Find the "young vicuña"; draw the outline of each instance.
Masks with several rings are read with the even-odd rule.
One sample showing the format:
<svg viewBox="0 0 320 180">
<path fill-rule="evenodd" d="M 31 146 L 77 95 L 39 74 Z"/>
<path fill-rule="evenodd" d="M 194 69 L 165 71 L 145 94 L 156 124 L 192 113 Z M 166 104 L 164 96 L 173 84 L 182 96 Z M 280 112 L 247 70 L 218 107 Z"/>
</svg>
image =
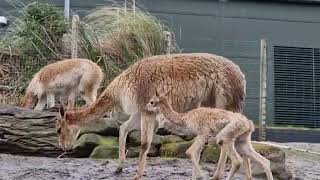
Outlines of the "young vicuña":
<svg viewBox="0 0 320 180">
<path fill-rule="evenodd" d="M 204 107 L 200 107 L 184 113 L 179 113 L 174 111 L 168 100 L 171 96 L 168 92 L 160 96 L 156 89 L 156 94 L 152 97 L 147 105 L 147 109 L 150 111 L 161 114 L 168 120 L 184 128 L 188 128 L 195 132 L 197 135 L 194 142 L 186 152 L 186 154 L 190 157 L 193 164 L 193 170 L 192 177 L 195 179 L 202 177 L 199 163 L 201 152 L 205 143 L 206 143 L 215 139 L 217 144 L 221 145 L 221 152 L 227 152 L 227 154 L 230 158 L 232 162 L 232 166 L 228 176 L 227 180 L 231 179 L 239 168 L 243 161 L 240 155 L 244 157 L 244 163 L 246 170 L 246 179 L 252 179 L 251 168 L 248 164 L 249 162 L 249 158 L 258 162 L 263 168 L 267 176 L 268 180 L 272 180 L 273 179 L 270 167 L 270 162 L 254 150 L 251 143 L 251 135 L 254 130 L 254 126 L 252 121 L 247 119 L 244 115 L 221 109 Z M 221 172 L 217 172 L 215 177 L 212 179 L 220 179 L 225 165 L 223 161 L 219 160 L 217 169 Z M 227 157 L 220 156 L 220 159 L 224 159 Z"/>
</svg>

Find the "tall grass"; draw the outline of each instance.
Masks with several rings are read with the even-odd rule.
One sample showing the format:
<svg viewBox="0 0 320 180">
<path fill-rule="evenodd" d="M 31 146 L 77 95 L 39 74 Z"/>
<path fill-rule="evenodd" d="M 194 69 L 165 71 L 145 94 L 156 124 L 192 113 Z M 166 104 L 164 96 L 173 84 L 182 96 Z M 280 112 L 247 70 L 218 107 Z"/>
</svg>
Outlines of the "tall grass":
<svg viewBox="0 0 320 180">
<path fill-rule="evenodd" d="M 118 5 L 114 5 L 112 6 L 108 6 L 94 11 L 84 18 L 84 22 L 82 22 L 80 30 L 80 46 L 82 50 L 83 56 L 87 57 L 103 66 L 107 75 L 107 79 L 110 80 L 122 70 L 127 68 L 131 64 L 145 57 L 162 54 L 166 54 L 166 45 L 164 31 L 168 31 L 172 32 L 170 29 L 149 13 L 142 10 L 137 7 L 134 8 L 122 7 Z M 172 51 L 176 50 L 177 46 L 173 37 L 173 44 Z"/>
<path fill-rule="evenodd" d="M 93 11 L 80 22 L 79 35 L 79 52 L 78 57 L 83 58 L 87 58 L 99 64 L 104 70 L 106 76 L 104 85 L 111 81 L 112 79 L 131 64 L 145 57 L 162 54 L 166 53 L 166 45 L 164 31 L 172 31 L 160 21 L 150 14 L 136 7 L 134 8 L 122 7 L 118 5 L 111 5 Z M 71 45 L 70 23 L 65 20 L 62 10 L 50 5 L 38 3 L 25 4 L 19 3 L 15 0 L 7 0 L 19 13 L 10 19 L 14 23 L 9 27 L 7 35 L 0 37 L 0 54 L 4 52 L 17 55 L 19 60 L 19 64 L 16 68 L 17 74 L 11 73 L 17 76 L 12 83 L 7 81 L 3 81 L 5 85 L 14 86 L 7 90 L 10 94 L 19 96 L 23 91 L 34 73 L 44 66 L 53 61 L 70 57 Z M 4 76 L 8 70 L 7 65 L 0 67 L 0 76 Z M 173 43 L 172 51 L 176 50 L 177 47 L 173 38 Z"/>
<path fill-rule="evenodd" d="M 4 78 L 0 78 L 0 84 L 8 86 L 10 90 L 15 89 L 13 92 L 9 92 L 10 96 L 19 96 L 24 90 L 32 75 L 45 65 L 49 63 L 53 60 L 60 59 L 62 56 L 62 49 L 60 41 L 64 33 L 66 33 L 68 29 L 68 24 L 65 20 L 62 11 L 52 5 L 37 3 L 25 4 L 10 0 L 6 0 L 15 8 L 15 15 L 10 17 L 11 24 L 5 35 L 0 38 L 0 62 L 10 61 L 10 58 L 5 60 L 4 58 L 14 55 L 19 57 L 19 61 L 13 62 L 11 63 L 16 65 L 15 68 L 16 73 L 5 73 L 16 76 L 18 77 L 13 78 L 14 82 L 8 82 L 7 79 L 12 77 Z M 0 89 L 2 96 L 0 100 L 3 101 L 3 90 Z"/>
</svg>

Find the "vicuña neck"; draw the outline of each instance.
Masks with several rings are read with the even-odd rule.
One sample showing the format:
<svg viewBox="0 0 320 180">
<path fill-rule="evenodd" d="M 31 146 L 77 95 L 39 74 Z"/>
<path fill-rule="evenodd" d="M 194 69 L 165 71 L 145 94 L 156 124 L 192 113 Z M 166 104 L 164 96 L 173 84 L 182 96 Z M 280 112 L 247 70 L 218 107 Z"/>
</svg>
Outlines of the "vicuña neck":
<svg viewBox="0 0 320 180">
<path fill-rule="evenodd" d="M 115 97 L 107 90 L 105 90 L 94 103 L 87 107 L 86 108 L 82 108 L 72 112 L 72 116 L 74 117 L 70 118 L 73 120 L 75 124 L 82 125 L 93 120 L 99 119 L 101 118 L 117 104 L 117 101 Z"/>
<path fill-rule="evenodd" d="M 167 101 L 162 104 L 161 103 L 160 109 L 160 113 L 162 113 L 165 118 L 174 123 L 178 125 L 185 126 L 185 124 L 184 115 L 173 110 L 172 106 L 167 102 L 169 101 Z"/>
</svg>

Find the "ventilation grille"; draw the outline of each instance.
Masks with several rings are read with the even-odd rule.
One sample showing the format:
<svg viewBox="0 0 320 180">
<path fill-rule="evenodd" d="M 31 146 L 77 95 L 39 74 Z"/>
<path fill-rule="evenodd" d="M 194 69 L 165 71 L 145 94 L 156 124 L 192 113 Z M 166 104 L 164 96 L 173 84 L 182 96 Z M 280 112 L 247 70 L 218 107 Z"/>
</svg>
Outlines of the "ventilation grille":
<svg viewBox="0 0 320 180">
<path fill-rule="evenodd" d="M 274 49 L 274 88 L 275 107 L 274 105 L 275 124 L 298 125 L 315 128 L 320 127 L 320 54 L 320 50 L 315 48 L 305 48 L 291 47 L 275 46 Z"/>
</svg>

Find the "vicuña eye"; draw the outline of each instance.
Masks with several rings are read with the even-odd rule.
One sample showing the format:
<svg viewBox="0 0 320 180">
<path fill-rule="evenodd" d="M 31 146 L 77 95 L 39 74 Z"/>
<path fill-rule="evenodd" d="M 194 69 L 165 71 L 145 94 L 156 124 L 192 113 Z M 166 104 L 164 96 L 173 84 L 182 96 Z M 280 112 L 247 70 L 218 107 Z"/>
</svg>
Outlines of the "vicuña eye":
<svg viewBox="0 0 320 180">
<path fill-rule="evenodd" d="M 154 104 L 152 100 L 150 103 L 152 106 Z"/>
</svg>

